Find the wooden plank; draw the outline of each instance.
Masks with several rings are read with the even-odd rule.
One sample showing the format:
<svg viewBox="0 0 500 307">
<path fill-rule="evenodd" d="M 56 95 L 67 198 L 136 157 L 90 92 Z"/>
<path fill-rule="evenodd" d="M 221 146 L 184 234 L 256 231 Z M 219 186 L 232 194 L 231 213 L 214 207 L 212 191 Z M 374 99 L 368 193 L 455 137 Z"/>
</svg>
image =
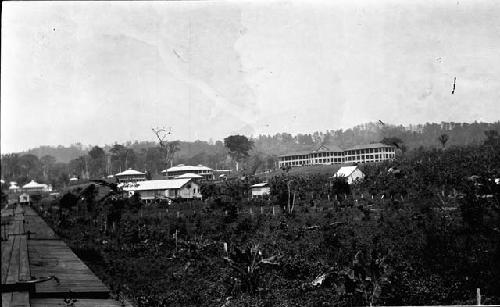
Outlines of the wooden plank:
<svg viewBox="0 0 500 307">
<path fill-rule="evenodd" d="M 13 236 L 14 241 L 11 256 L 9 262 L 9 266 L 7 275 L 6 284 L 11 284 L 15 283 L 19 281 L 19 277 L 20 255 L 20 240 L 18 236 Z"/>
<path fill-rule="evenodd" d="M 27 235 L 23 235 L 18 238 L 20 242 L 20 259 L 19 280 L 22 281 L 26 281 L 31 279 L 30 270 L 27 242 Z"/>
<path fill-rule="evenodd" d="M 73 306 L 78 307 L 117 307 L 124 306 L 129 307 L 133 306 L 130 303 L 126 302 L 122 306 L 121 302 L 111 299 L 77 299 Z M 45 306 L 49 307 L 56 306 L 65 306 L 63 298 L 36 298 L 30 300 L 31 306 L 34 307 L 40 307 Z"/>
<path fill-rule="evenodd" d="M 65 243 L 59 240 L 28 240 L 28 252 L 30 260 L 30 265 L 31 275 L 39 277 L 55 276 L 59 278 L 60 284 L 53 280 L 36 284 L 36 295 L 46 297 L 52 294 L 59 296 L 70 291 L 78 295 L 78 293 L 85 293 L 92 296 L 87 298 L 96 297 L 107 297 L 109 294 L 109 290 L 93 273 L 69 248 Z"/>
<path fill-rule="evenodd" d="M 12 300 L 10 304 L 11 307 L 20 307 L 24 306 L 28 307 L 30 306 L 29 297 L 29 293 L 27 292 L 13 292 L 12 295 Z"/>
<path fill-rule="evenodd" d="M 5 292 L 3 293 L 2 294 L 2 307 L 30 307 L 29 297 L 29 293 L 27 292 Z"/>
<path fill-rule="evenodd" d="M 8 241 L 2 241 L 1 247 L 2 257 L 1 262 L 2 260 L 1 267 L 2 265 L 1 278 L 1 284 L 5 284 L 7 279 L 9 266 L 10 266 L 10 261 L 14 240 L 12 236 Z"/>
<path fill-rule="evenodd" d="M 6 293 L 2 293 L 2 307 L 9 307 L 11 303 L 12 299 L 12 293 L 10 292 L 4 292 Z"/>
<path fill-rule="evenodd" d="M 47 224 L 42 218 L 37 215 L 28 215 L 24 217 L 26 222 L 25 225 L 25 231 L 30 233 L 30 239 L 39 239 L 43 240 L 52 239 L 58 239 L 58 237 L 55 233 Z"/>
</svg>

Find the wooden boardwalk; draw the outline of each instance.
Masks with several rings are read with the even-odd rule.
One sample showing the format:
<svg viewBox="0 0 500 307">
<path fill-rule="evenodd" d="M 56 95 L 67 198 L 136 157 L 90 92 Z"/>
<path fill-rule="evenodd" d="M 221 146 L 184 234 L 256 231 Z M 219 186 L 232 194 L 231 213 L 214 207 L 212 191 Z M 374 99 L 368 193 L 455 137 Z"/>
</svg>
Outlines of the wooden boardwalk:
<svg viewBox="0 0 500 307">
<path fill-rule="evenodd" d="M 2 307 L 13 306 L 103 306 L 132 306 L 128 303 L 110 299 L 110 290 L 93 273 L 71 250 L 38 215 L 32 208 L 18 205 L 13 208 L 2 209 L 2 243 L 1 247 L 2 257 Z M 64 300 L 68 298 L 75 299 L 74 303 L 68 304 Z"/>
</svg>

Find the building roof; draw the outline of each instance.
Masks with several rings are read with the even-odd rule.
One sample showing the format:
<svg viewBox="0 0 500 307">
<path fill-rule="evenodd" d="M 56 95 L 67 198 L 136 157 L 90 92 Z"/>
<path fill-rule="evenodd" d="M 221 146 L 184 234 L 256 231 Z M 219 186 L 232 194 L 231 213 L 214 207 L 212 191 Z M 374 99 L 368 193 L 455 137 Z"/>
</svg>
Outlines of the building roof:
<svg viewBox="0 0 500 307">
<path fill-rule="evenodd" d="M 134 183 L 125 184 L 122 186 L 124 191 L 139 191 L 156 190 L 160 190 L 179 189 L 192 180 L 187 178 L 185 179 L 181 179 L 159 180 L 150 180 L 142 181 Z"/>
<path fill-rule="evenodd" d="M 343 166 L 335 173 L 334 177 L 349 177 L 357 168 L 357 166 Z"/>
<path fill-rule="evenodd" d="M 144 175 L 146 174 L 135 170 L 130 169 L 128 170 L 127 170 L 123 172 L 117 174 L 114 176 L 118 176 L 135 175 Z"/>
<path fill-rule="evenodd" d="M 165 172 L 187 171 L 185 172 L 194 171 L 202 171 L 200 170 L 208 171 L 212 171 L 212 169 L 208 167 L 202 165 L 192 166 L 181 164 L 177 165 L 166 170 L 167 171 Z"/>
<path fill-rule="evenodd" d="M 32 181 L 27 184 L 23 185 L 23 189 L 30 188 L 45 188 L 48 186 L 45 184 L 40 184 L 34 181 L 35 180 L 30 180 Z"/>
<path fill-rule="evenodd" d="M 300 155 L 308 155 L 313 151 L 311 150 L 307 151 L 301 151 L 293 152 L 281 155 L 279 157 L 291 156 Z"/>
<path fill-rule="evenodd" d="M 265 187 L 269 185 L 268 183 L 259 183 L 257 184 L 251 185 L 250 188 L 256 188 Z"/>
<path fill-rule="evenodd" d="M 346 151 L 349 150 L 369 149 L 370 148 L 391 148 L 395 146 L 389 145 L 388 145 L 380 143 L 372 143 L 374 144 L 357 145 L 346 149 Z"/>
<path fill-rule="evenodd" d="M 195 178 L 197 179 L 202 178 L 204 177 L 197 174 L 193 173 L 185 173 L 181 175 L 174 177 L 177 179 L 184 179 L 191 178 L 195 179 Z"/>
<path fill-rule="evenodd" d="M 343 152 L 344 150 L 338 146 L 334 144 L 320 144 L 320 145 L 315 147 L 312 152 Z"/>
</svg>

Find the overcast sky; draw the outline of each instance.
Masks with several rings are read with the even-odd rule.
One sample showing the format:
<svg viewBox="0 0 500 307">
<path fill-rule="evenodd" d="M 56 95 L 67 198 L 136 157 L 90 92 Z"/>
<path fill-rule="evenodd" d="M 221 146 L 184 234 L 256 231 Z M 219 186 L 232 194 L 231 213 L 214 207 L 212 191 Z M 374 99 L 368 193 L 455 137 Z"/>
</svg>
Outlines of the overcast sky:
<svg viewBox="0 0 500 307">
<path fill-rule="evenodd" d="M 217 140 L 234 133 L 253 135 L 281 132 L 300 133 L 351 127 L 357 124 L 377 120 L 398 124 L 450 121 L 460 122 L 483 121 L 487 122 L 500 120 L 500 1 L 349 1 L 336 3 L 295 1 L 249 2 L 2 2 L 1 152 L 18 151 L 41 145 L 67 145 L 77 142 L 102 145 L 130 140 L 155 140 L 150 128 L 158 126 L 172 127 L 173 138 L 184 140 Z M 456 92 L 451 94 L 455 76 Z"/>
</svg>

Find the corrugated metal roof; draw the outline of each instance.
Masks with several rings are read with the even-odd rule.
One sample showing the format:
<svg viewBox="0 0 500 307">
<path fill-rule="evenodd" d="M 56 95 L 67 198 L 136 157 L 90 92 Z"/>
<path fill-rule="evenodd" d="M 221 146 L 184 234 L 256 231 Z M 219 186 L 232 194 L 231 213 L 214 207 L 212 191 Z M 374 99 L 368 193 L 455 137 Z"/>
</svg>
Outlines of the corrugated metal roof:
<svg viewBox="0 0 500 307">
<path fill-rule="evenodd" d="M 204 177 L 197 174 L 191 173 L 186 173 L 175 177 L 176 179 L 180 179 L 197 178 L 202 178 Z"/>
<path fill-rule="evenodd" d="M 128 170 L 127 170 L 123 172 L 116 174 L 115 176 L 132 175 L 144 175 L 146 174 L 135 170 L 130 169 Z"/>
<path fill-rule="evenodd" d="M 321 144 L 315 148 L 313 152 L 343 152 L 344 150 L 338 146 L 334 144 Z"/>
<path fill-rule="evenodd" d="M 281 157 L 289 156 L 302 155 L 308 155 L 313 151 L 301 151 L 297 152 L 294 152 L 278 156 Z"/>
<path fill-rule="evenodd" d="M 166 170 L 167 172 L 184 171 L 202 171 L 200 170 L 208 171 L 212 171 L 212 169 L 208 167 L 201 165 L 196 166 L 192 166 L 180 164 L 179 165 L 172 167 Z"/>
<path fill-rule="evenodd" d="M 187 178 L 185 179 L 181 179 L 159 180 L 151 180 L 141 181 L 134 183 L 123 184 L 123 190 L 128 191 L 133 191 L 160 190 L 179 189 L 192 180 Z"/>
<path fill-rule="evenodd" d="M 23 189 L 30 188 L 47 188 L 47 185 L 45 184 L 40 184 L 36 182 L 33 180 L 27 184 L 23 185 Z"/>
<path fill-rule="evenodd" d="M 257 183 L 259 184 L 255 184 L 251 186 L 249 187 L 251 188 L 258 188 L 268 186 L 268 183 Z"/>
<path fill-rule="evenodd" d="M 394 146 L 384 144 L 380 143 L 372 143 L 374 144 L 358 145 L 345 149 L 346 151 L 349 150 L 370 149 L 368 148 L 393 148 Z"/>
</svg>

